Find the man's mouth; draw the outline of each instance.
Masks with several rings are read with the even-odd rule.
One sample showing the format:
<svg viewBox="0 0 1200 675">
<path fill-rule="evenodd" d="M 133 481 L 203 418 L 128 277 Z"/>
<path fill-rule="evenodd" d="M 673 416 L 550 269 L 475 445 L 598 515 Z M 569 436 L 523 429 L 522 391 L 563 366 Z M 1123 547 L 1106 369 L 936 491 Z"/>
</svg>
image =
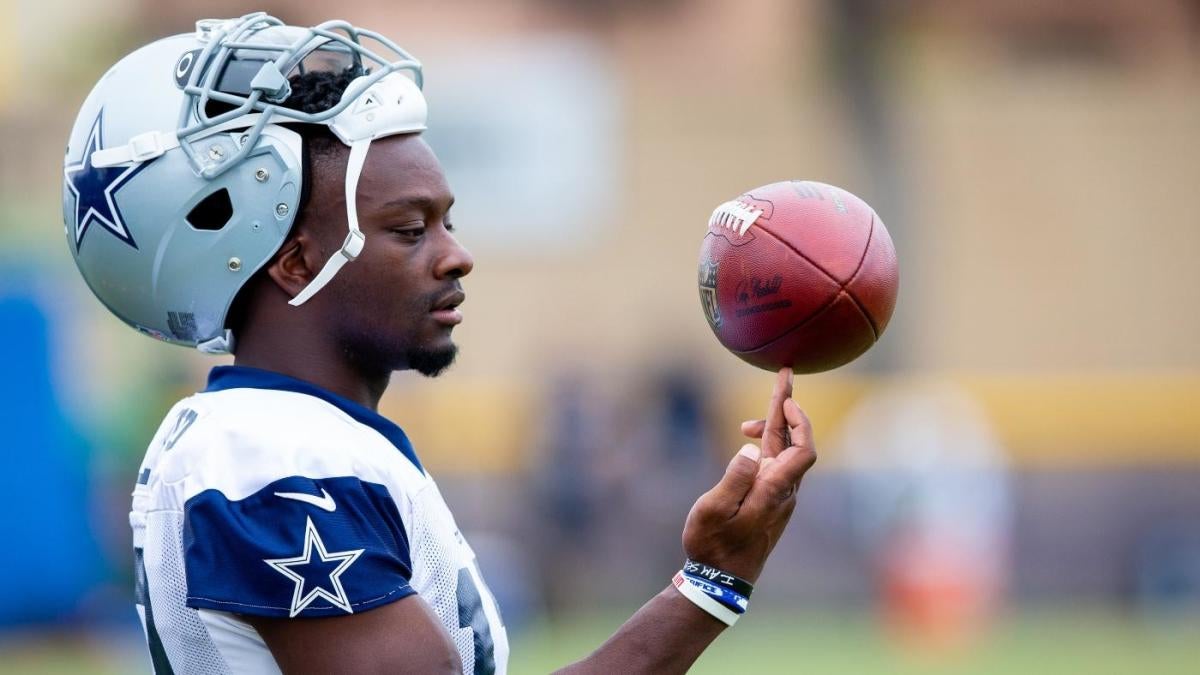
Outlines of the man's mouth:
<svg viewBox="0 0 1200 675">
<path fill-rule="evenodd" d="M 442 323 L 450 325 L 455 325 L 462 322 L 463 318 L 462 314 L 458 307 L 461 303 L 465 301 L 465 294 L 460 290 L 455 290 L 441 298 L 432 308 L 431 313 L 434 319 Z"/>
</svg>

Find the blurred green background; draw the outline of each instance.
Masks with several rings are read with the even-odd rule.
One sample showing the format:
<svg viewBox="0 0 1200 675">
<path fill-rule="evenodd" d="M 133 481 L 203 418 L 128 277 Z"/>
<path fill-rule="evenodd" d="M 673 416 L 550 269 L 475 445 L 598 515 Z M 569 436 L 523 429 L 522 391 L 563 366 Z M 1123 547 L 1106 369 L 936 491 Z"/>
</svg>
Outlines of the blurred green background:
<svg viewBox="0 0 1200 675">
<path fill-rule="evenodd" d="M 722 351 L 703 320 L 694 286 L 699 243 L 712 207 L 757 185 L 796 177 L 841 185 L 874 205 L 895 239 L 903 276 L 898 310 L 881 343 L 849 368 L 796 380 L 796 398 L 813 418 L 822 459 L 806 480 L 792 524 L 760 582 L 753 613 L 704 655 L 694 672 L 1195 673 L 1200 594 L 1200 218 L 1192 200 L 1200 183 L 1200 5 L 1191 0 L 1097 0 L 1086 3 L 918 0 L 513 0 L 301 2 L 0 1 L 0 419 L 8 440 L 0 486 L 9 501 L 0 524 L 0 672 L 148 672 L 131 596 L 128 496 L 144 446 L 171 403 L 201 387 L 206 370 L 224 361 L 160 344 L 126 329 L 93 299 L 73 267 L 60 225 L 61 148 L 86 91 L 120 56 L 157 37 L 193 30 L 194 20 L 264 9 L 296 25 L 340 17 L 389 35 L 425 62 L 432 144 L 458 196 L 455 223 L 478 264 L 466 284 L 460 363 L 436 382 L 398 374 L 380 408 L 408 431 L 475 547 L 513 635 L 512 672 L 543 672 L 588 653 L 679 567 L 682 517 L 738 445 L 737 422 L 759 416 L 772 379 Z"/>
<path fill-rule="evenodd" d="M 1012 673 L 1083 673 L 1103 675 L 1142 673 L 1181 675 L 1195 673 L 1195 629 L 1184 625 L 1148 626 L 1143 622 L 1119 617 L 1106 610 L 1033 611 L 1000 620 L 985 639 L 962 650 L 934 654 L 910 651 L 898 646 L 885 629 L 863 614 L 838 611 L 754 614 L 739 622 L 740 631 L 722 636 L 698 661 L 691 673 L 717 675 L 736 673 L 814 673 L 977 675 Z M 509 672 L 518 675 L 546 673 L 584 656 L 610 635 L 628 614 L 615 612 L 563 617 L 520 634 L 514 642 Z M 131 671 L 131 660 L 104 648 L 71 642 L 38 642 L 11 651 L 0 668 L 0 673 L 99 673 L 115 675 Z"/>
</svg>

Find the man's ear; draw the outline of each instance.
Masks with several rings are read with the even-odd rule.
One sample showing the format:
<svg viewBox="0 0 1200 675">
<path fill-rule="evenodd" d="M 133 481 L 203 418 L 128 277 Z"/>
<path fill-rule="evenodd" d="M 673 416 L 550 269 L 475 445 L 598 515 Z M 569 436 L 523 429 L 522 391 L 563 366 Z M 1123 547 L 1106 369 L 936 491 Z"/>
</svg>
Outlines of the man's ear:
<svg viewBox="0 0 1200 675">
<path fill-rule="evenodd" d="M 286 241 L 270 263 L 266 270 L 269 277 L 289 298 L 293 298 L 301 292 L 318 273 L 320 264 L 319 247 L 314 239 L 305 232 L 301 231 Z"/>
</svg>

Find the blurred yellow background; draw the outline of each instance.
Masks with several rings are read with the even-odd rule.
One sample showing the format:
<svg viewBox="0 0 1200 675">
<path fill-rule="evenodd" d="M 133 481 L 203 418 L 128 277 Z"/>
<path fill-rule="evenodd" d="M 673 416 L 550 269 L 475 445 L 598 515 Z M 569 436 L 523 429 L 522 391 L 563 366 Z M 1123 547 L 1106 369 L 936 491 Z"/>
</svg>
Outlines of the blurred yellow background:
<svg viewBox="0 0 1200 675">
<path fill-rule="evenodd" d="M 798 177 L 841 185 L 872 204 L 890 228 L 902 267 L 897 312 L 880 344 L 849 368 L 796 380 L 796 398 L 812 415 L 823 456 L 802 492 L 796 517 L 755 596 L 764 618 L 721 639 L 698 672 L 809 672 L 904 672 L 1184 672 L 1188 672 L 1182 637 L 1200 630 L 1200 368 L 1200 219 L 1191 201 L 1200 185 L 1200 5 L 1186 0 L 1097 0 L 1086 3 L 918 0 L 530 0 L 239 2 L 5 0 L 0 11 L 0 366 L 9 373 L 0 405 L 32 398 L 29 382 L 44 381 L 45 403 L 33 417 L 14 403 L 0 419 L 10 429 L 38 421 L 42 430 L 15 434 L 3 485 L 24 495 L 45 481 L 63 491 L 56 510 L 0 513 L 0 537 L 24 552 L 0 554 L 10 570 L 50 569 L 33 592 L 11 577 L 0 594 L 0 672 L 146 670 L 131 602 L 125 514 L 137 462 L 162 414 L 222 360 L 154 342 L 127 329 L 95 302 L 72 265 L 60 226 L 60 152 L 80 102 L 111 63 L 153 38 L 192 30 L 194 20 L 264 10 L 297 25 L 338 17 L 389 35 L 424 62 L 432 144 L 458 196 L 455 224 L 477 261 L 466 288 L 459 363 L 436 382 L 398 373 L 380 408 L 407 430 L 477 548 L 514 633 L 514 670 L 533 673 L 584 654 L 674 571 L 683 515 L 738 445 L 737 422 L 760 414 L 771 379 L 722 350 L 702 318 L 695 285 L 698 246 L 713 206 L 760 184 Z M 599 556 L 622 563 L 620 591 L 577 588 L 562 569 Z M 738 654 L 767 655 L 748 667 Z"/>
</svg>

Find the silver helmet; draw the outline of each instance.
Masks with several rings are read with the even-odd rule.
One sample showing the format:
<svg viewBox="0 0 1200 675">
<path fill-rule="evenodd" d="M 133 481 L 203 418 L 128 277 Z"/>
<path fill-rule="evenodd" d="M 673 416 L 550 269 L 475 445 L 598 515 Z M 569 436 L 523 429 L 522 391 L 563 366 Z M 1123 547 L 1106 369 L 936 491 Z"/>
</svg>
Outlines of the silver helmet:
<svg viewBox="0 0 1200 675">
<path fill-rule="evenodd" d="M 86 283 L 108 309 L 137 330 L 162 340 L 215 353 L 232 352 L 233 340 L 225 319 L 236 294 L 255 271 L 265 265 L 284 242 L 299 208 L 304 179 L 301 137 L 287 123 L 322 124 L 351 149 L 345 183 L 349 231 L 341 250 L 333 254 L 319 274 L 290 304 L 302 304 L 331 280 L 343 264 L 355 260 L 366 242 L 357 222 L 355 193 L 368 148 L 374 138 L 425 130 L 426 113 L 420 64 L 390 39 L 339 20 L 308 28 L 289 26 L 262 12 L 235 19 L 199 21 L 195 33 L 161 39 L 126 56 L 103 76 L 86 99 L 74 123 L 66 151 L 63 192 L 64 223 L 70 251 Z M 316 113 L 283 106 L 290 93 L 289 77 L 313 70 L 346 71 L 355 75 L 337 104 Z M 378 44 L 378 50 L 364 46 L 364 39 Z"/>
</svg>

